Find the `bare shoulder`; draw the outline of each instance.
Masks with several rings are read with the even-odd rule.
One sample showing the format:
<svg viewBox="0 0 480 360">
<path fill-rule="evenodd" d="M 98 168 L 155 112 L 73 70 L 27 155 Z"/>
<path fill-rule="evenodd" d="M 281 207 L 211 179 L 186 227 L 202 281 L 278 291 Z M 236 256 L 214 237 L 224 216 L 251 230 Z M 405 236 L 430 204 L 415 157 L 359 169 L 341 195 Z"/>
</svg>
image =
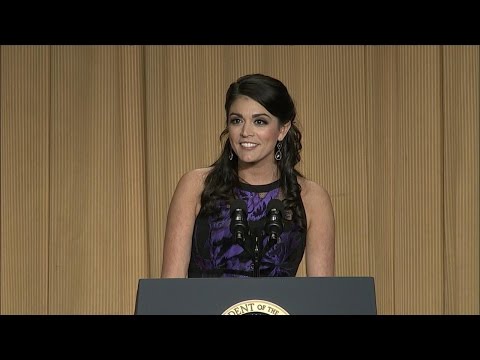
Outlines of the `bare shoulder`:
<svg viewBox="0 0 480 360">
<path fill-rule="evenodd" d="M 194 215 L 198 214 L 201 204 L 201 195 L 203 191 L 205 179 L 212 168 L 198 168 L 187 172 L 182 176 L 178 182 L 171 200 L 170 212 L 176 216 L 188 212 L 188 209 L 192 209 Z"/>
<path fill-rule="evenodd" d="M 303 178 L 299 178 L 298 181 L 302 189 L 301 192 L 302 201 L 305 209 L 307 220 L 307 228 L 311 227 L 312 223 L 317 222 L 316 219 L 332 219 L 333 221 L 333 209 L 330 196 L 327 190 L 321 185 L 313 181 Z"/>
<path fill-rule="evenodd" d="M 318 206 L 319 202 L 322 203 L 330 203 L 330 196 L 326 189 L 321 185 L 313 181 L 303 178 L 298 178 L 298 181 L 302 189 L 301 193 L 302 199 L 305 205 L 309 203 L 314 204 Z"/>
<path fill-rule="evenodd" d="M 196 204 L 197 212 L 199 208 L 200 202 L 201 193 L 203 192 L 205 179 L 211 169 L 209 168 L 199 168 L 186 172 L 180 179 L 176 187 L 172 201 L 186 202 L 187 201 Z"/>
<path fill-rule="evenodd" d="M 204 181 L 208 174 L 211 170 L 211 168 L 200 168 L 192 170 L 187 172 L 180 178 L 178 186 L 191 188 L 192 189 L 203 189 Z"/>
</svg>

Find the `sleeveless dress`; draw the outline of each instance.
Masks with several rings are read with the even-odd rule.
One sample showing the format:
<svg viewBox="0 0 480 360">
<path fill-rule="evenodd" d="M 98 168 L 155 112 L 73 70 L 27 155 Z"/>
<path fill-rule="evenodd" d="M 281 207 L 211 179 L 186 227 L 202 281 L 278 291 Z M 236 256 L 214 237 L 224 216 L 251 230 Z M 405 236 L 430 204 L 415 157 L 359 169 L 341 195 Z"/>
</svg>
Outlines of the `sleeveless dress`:
<svg viewBox="0 0 480 360">
<path fill-rule="evenodd" d="M 290 220 L 291 216 L 285 215 L 283 220 L 284 228 L 277 241 L 272 242 L 264 230 L 268 203 L 273 199 L 281 199 L 281 192 L 278 180 L 270 184 L 262 185 L 253 185 L 241 183 L 234 190 L 235 198 L 244 200 L 247 206 L 247 218 L 251 236 L 247 236 L 244 244 L 237 241 L 230 231 L 230 210 L 228 202 L 219 202 L 221 211 L 219 216 L 197 216 L 194 227 L 191 254 L 188 272 L 188 278 L 205 277 L 289 277 L 295 276 L 304 253 L 306 241 L 306 235 L 297 224 Z"/>
</svg>

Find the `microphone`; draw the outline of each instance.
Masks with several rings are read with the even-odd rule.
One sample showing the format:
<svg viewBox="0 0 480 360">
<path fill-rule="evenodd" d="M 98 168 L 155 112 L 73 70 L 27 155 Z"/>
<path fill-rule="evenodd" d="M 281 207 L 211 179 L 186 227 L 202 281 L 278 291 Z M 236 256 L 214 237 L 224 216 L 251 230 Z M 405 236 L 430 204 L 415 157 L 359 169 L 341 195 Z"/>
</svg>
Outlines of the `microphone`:
<svg viewBox="0 0 480 360">
<path fill-rule="evenodd" d="M 245 241 L 245 235 L 249 233 L 247 218 L 247 210 L 246 203 L 242 200 L 238 199 L 234 199 L 230 205 L 230 215 L 231 219 L 230 230 L 234 236 L 236 240 L 243 242 Z"/>
<path fill-rule="evenodd" d="M 278 199 L 274 199 L 269 202 L 267 209 L 267 213 L 265 227 L 265 232 L 269 235 L 272 242 L 277 241 L 284 228 L 283 219 L 284 206 L 282 201 Z"/>
</svg>

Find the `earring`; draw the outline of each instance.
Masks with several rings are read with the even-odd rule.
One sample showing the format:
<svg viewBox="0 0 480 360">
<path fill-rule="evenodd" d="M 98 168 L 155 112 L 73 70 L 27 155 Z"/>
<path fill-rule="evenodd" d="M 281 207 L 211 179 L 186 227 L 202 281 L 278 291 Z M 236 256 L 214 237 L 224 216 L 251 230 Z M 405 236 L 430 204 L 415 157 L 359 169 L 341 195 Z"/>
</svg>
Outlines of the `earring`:
<svg viewBox="0 0 480 360">
<path fill-rule="evenodd" d="M 230 149 L 229 160 L 232 161 L 233 159 L 233 153 L 231 147 Z"/>
<path fill-rule="evenodd" d="M 281 150 L 282 144 L 281 142 L 278 142 L 277 145 L 276 144 L 278 150 L 277 150 L 275 154 L 275 158 L 278 162 L 279 161 L 282 159 L 282 154 Z"/>
</svg>

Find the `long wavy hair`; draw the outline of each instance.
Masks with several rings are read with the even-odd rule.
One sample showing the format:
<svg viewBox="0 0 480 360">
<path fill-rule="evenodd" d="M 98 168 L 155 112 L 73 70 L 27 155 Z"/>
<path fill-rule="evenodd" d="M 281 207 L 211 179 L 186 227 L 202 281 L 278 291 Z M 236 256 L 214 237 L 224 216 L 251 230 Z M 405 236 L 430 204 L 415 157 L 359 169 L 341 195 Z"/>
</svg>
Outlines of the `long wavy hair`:
<svg viewBox="0 0 480 360">
<path fill-rule="evenodd" d="M 234 197 L 233 188 L 239 184 L 238 167 L 238 159 L 236 155 L 230 161 L 229 156 L 233 153 L 228 136 L 228 116 L 232 103 L 240 96 L 247 96 L 260 104 L 279 120 L 281 126 L 291 121 L 291 126 L 283 140 L 281 149 L 282 157 L 277 163 L 280 176 L 280 186 L 284 196 L 284 208 L 291 211 L 293 221 L 299 225 L 301 229 L 306 230 L 305 211 L 301 201 L 301 188 L 296 178 L 304 176 L 294 168 L 301 159 L 300 152 L 302 148 L 301 141 L 302 135 L 295 124 L 296 110 L 293 100 L 284 84 L 277 79 L 261 74 L 253 74 L 243 76 L 229 86 L 226 96 L 225 106 L 226 116 L 226 126 L 220 136 L 220 141 L 224 143 L 222 152 L 219 157 L 211 166 L 213 167 L 205 179 L 204 188 L 201 197 L 202 212 L 207 215 L 218 214 L 218 201 L 231 201 Z"/>
</svg>

